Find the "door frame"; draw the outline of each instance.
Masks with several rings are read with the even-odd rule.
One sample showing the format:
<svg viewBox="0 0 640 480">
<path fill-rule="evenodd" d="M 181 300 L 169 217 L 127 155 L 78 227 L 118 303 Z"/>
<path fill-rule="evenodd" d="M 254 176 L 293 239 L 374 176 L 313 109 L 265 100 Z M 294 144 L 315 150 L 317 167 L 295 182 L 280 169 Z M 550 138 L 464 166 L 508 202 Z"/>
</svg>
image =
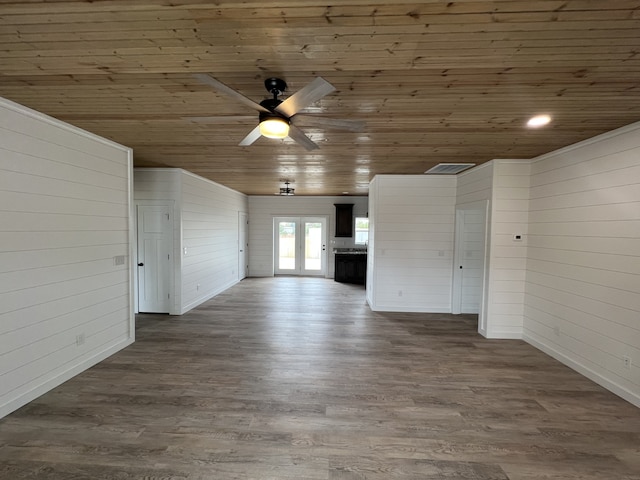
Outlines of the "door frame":
<svg viewBox="0 0 640 480">
<path fill-rule="evenodd" d="M 136 200 L 134 204 L 133 219 L 133 231 L 134 239 L 131 268 L 133 272 L 133 293 L 134 313 L 138 315 L 139 311 L 138 297 L 139 299 L 138 278 L 138 225 L 138 206 L 168 206 L 172 213 L 173 219 L 171 223 L 172 230 L 171 245 L 171 252 L 172 256 L 171 265 L 169 269 L 169 289 L 171 297 L 169 315 L 180 315 L 179 307 L 180 305 L 180 299 L 176 291 L 176 276 L 180 273 L 181 265 L 181 255 L 179 255 L 179 244 L 176 240 L 176 232 L 179 231 L 179 213 L 176 208 L 176 202 L 173 200 Z"/>
<path fill-rule="evenodd" d="M 488 272 L 490 226 L 489 203 L 488 199 L 480 201 L 456 205 L 455 210 L 455 224 L 453 270 L 452 287 L 452 296 L 451 313 L 460 315 L 462 302 L 462 276 L 460 267 L 464 262 L 464 251 L 462 245 L 464 233 L 464 211 L 482 211 L 485 217 L 484 228 L 484 248 L 481 280 L 482 282 L 479 308 L 478 315 L 478 330 L 481 334 L 486 331 L 486 313 L 488 302 L 487 296 L 488 290 Z"/>
<path fill-rule="evenodd" d="M 327 249 L 329 216 L 325 215 L 285 215 L 281 216 L 273 216 L 272 228 L 273 232 L 273 275 L 281 275 L 314 276 L 327 278 L 328 273 L 328 258 Z M 304 257 L 304 242 L 299 241 L 299 238 L 304 238 L 304 234 L 302 231 L 302 237 L 298 236 L 302 229 L 302 225 L 306 222 L 320 221 L 323 226 L 321 261 L 321 270 L 317 273 L 314 271 L 304 271 L 302 261 Z M 293 271 L 289 270 L 285 271 L 279 271 L 278 262 L 279 237 L 277 228 L 278 222 L 285 221 L 295 222 L 296 226 L 296 267 Z"/>
<path fill-rule="evenodd" d="M 239 211 L 238 214 L 238 280 L 240 281 L 248 276 L 248 251 L 249 242 L 248 234 L 249 236 L 248 228 L 249 218 L 247 212 Z M 242 239 L 244 236 L 244 245 L 241 244 Z"/>
</svg>

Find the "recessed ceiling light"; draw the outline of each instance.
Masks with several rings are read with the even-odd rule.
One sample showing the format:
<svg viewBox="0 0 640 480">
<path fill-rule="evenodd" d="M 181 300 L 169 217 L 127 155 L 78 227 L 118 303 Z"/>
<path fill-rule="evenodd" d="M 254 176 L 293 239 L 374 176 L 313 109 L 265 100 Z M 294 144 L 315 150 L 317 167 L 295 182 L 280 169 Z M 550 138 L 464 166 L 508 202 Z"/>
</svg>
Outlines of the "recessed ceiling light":
<svg viewBox="0 0 640 480">
<path fill-rule="evenodd" d="M 527 123 L 527 126 L 534 128 L 540 127 L 546 125 L 551 122 L 551 117 L 548 115 L 538 115 L 529 119 Z"/>
</svg>

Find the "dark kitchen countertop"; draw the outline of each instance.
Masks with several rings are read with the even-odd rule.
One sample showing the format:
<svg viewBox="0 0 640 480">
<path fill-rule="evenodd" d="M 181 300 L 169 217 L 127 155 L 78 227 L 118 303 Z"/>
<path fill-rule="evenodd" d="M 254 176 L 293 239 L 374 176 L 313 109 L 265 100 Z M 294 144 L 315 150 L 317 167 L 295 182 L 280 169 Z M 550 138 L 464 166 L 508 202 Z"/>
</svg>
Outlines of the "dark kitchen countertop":
<svg viewBox="0 0 640 480">
<path fill-rule="evenodd" d="M 358 248 L 334 248 L 333 251 L 334 254 L 341 254 L 355 255 L 353 254 L 360 255 L 367 254 L 367 250 L 366 249 Z"/>
</svg>

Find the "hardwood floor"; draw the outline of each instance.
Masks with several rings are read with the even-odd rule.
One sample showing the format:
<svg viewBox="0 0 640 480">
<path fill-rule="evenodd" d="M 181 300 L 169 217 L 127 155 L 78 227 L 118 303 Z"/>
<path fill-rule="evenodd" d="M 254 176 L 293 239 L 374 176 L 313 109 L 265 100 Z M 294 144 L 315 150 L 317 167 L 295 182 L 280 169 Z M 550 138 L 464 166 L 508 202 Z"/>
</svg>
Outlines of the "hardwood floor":
<svg viewBox="0 0 640 480">
<path fill-rule="evenodd" d="M 640 410 L 523 342 L 485 339 L 476 333 L 475 315 L 372 313 L 365 304 L 363 288 L 322 279 L 281 277 L 273 279 L 247 279 L 183 317 L 139 315 L 136 343 L 0 421 L 0 479 L 110 479 L 411 480 L 436 479 L 493 480 L 640 479 Z"/>
</svg>

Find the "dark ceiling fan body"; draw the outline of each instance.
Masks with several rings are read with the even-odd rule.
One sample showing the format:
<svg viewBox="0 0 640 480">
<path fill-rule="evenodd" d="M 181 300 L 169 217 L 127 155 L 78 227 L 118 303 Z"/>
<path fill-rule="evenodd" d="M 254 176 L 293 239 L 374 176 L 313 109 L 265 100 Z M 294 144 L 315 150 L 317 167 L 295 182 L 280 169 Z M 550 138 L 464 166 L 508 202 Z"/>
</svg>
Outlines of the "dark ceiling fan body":
<svg viewBox="0 0 640 480">
<path fill-rule="evenodd" d="M 258 111 L 259 115 L 259 123 L 238 145 L 243 146 L 248 146 L 252 144 L 263 135 L 273 138 L 280 138 L 289 137 L 310 151 L 319 148 L 301 129 L 296 126 L 299 121 L 310 120 L 310 124 L 330 128 L 359 132 L 364 129 L 364 121 L 342 120 L 316 116 L 299 114 L 300 111 L 334 91 L 335 87 L 321 77 L 318 77 L 301 89 L 283 101 L 278 98 L 287 89 L 286 81 L 274 77 L 266 79 L 264 83 L 268 92 L 272 94 L 273 98 L 265 99 L 259 104 L 234 90 L 208 74 L 195 74 L 195 78 L 211 86 L 218 91 Z M 267 131 L 269 121 L 279 129 L 277 134 L 270 135 Z M 197 117 L 193 120 L 200 120 L 207 117 Z"/>
</svg>

